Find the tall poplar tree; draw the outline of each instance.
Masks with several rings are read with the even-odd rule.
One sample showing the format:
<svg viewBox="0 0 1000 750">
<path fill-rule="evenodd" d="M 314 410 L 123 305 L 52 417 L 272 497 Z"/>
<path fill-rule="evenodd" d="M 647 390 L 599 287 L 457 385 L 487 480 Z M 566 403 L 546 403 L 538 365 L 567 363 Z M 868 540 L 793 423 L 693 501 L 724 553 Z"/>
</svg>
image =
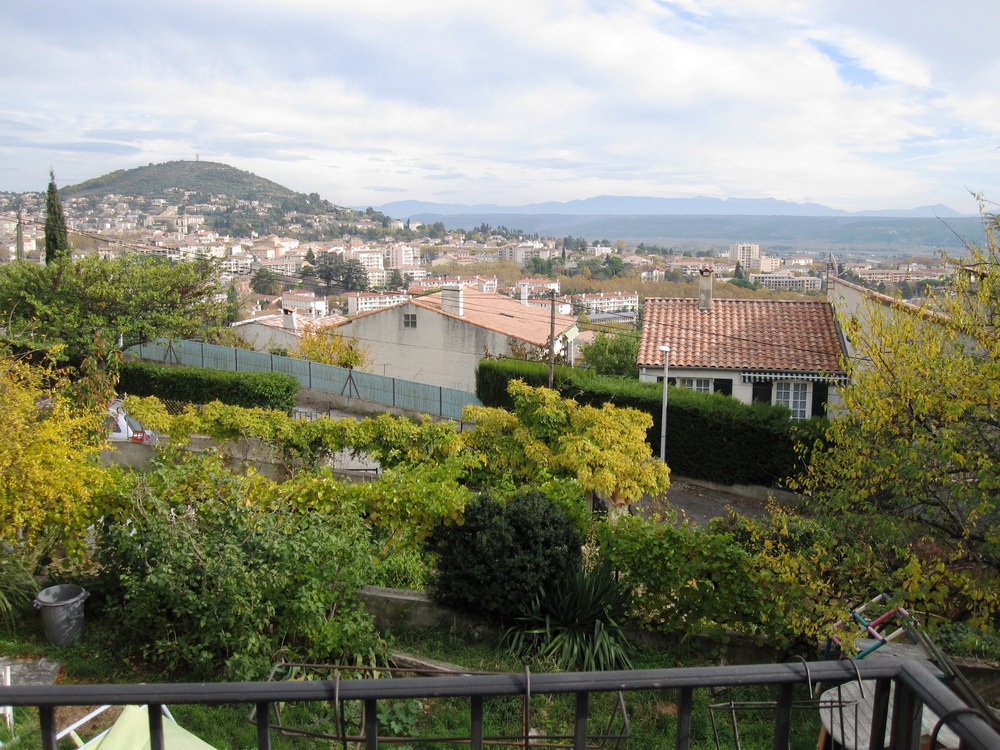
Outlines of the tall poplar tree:
<svg viewBox="0 0 1000 750">
<path fill-rule="evenodd" d="M 50 182 L 48 186 L 46 203 L 45 240 L 45 256 L 46 264 L 51 264 L 63 259 L 69 258 L 71 252 L 62 204 L 55 181 L 54 172 L 50 170 Z"/>
</svg>

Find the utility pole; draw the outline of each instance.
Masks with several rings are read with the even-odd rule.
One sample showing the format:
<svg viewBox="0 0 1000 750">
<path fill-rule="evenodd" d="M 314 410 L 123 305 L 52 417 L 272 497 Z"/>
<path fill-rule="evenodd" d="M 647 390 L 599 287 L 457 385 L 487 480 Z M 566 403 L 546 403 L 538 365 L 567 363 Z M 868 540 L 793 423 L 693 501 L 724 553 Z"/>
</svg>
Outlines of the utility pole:
<svg viewBox="0 0 1000 750">
<path fill-rule="evenodd" d="M 668 403 L 668 392 L 669 360 L 670 346 L 665 344 L 657 347 L 658 351 L 662 352 L 664 361 L 663 370 L 663 389 L 662 398 L 661 431 L 660 458 L 662 463 L 666 463 L 666 454 Z"/>
<path fill-rule="evenodd" d="M 551 316 L 549 346 L 549 365 L 548 386 L 550 390 L 554 387 L 555 342 L 555 326 L 556 304 L 556 292 L 554 288 L 551 291 Z"/>
</svg>

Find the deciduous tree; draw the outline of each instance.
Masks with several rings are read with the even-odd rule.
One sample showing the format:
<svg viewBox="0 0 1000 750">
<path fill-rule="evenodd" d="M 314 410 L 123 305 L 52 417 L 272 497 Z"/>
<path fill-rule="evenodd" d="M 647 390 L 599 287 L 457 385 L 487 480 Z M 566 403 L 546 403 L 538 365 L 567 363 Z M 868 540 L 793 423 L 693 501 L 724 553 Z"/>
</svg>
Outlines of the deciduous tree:
<svg viewBox="0 0 1000 750">
<path fill-rule="evenodd" d="M 843 392 L 844 414 L 831 422 L 826 450 L 816 451 L 800 483 L 815 510 L 836 518 L 853 533 L 888 551 L 892 545 L 919 545 L 928 557 L 946 562 L 971 561 L 1000 572 L 1000 341 L 996 336 L 1000 316 L 1000 262 L 997 239 L 997 216 L 986 214 L 986 246 L 969 246 L 967 259 L 950 262 L 955 273 L 950 290 L 930 296 L 932 306 L 919 309 L 900 302 L 888 305 L 869 302 L 861 317 L 848 322 L 847 331 L 857 349 L 857 357 L 846 365 L 852 382 Z"/>
<path fill-rule="evenodd" d="M 69 356 L 81 361 L 97 344 L 105 346 L 119 341 L 126 346 L 160 336 L 188 337 L 202 335 L 221 324 L 228 308 L 214 281 L 214 270 L 208 262 L 176 263 L 153 256 L 131 255 L 121 258 L 107 260 L 89 256 L 77 262 L 44 266 L 17 264 L 0 267 L 0 308 L 5 314 L 9 336 L 22 339 L 66 344 Z"/>
<path fill-rule="evenodd" d="M 0 542 L 7 545 L 21 544 L 41 548 L 43 538 L 49 543 L 63 545 L 69 552 L 82 553 L 87 528 L 103 513 L 102 493 L 112 485 L 112 474 L 101 467 L 98 450 L 103 441 L 103 422 L 107 411 L 99 405 L 84 403 L 79 387 L 75 393 L 64 374 L 56 369 L 50 358 L 41 365 L 33 365 L 24 359 L 6 354 L 0 357 L 0 429 L 5 437 L 0 443 Z"/>
<path fill-rule="evenodd" d="M 598 333 L 592 342 L 583 348 L 582 355 L 584 362 L 598 374 L 624 377 L 637 378 L 638 374 L 637 360 L 639 345 L 639 337 L 636 332 L 621 332 L 614 334 Z"/>
<path fill-rule="evenodd" d="M 514 402 L 514 413 L 488 407 L 467 407 L 462 418 L 476 423 L 476 429 L 469 432 L 466 441 L 486 473 L 509 477 L 517 484 L 526 482 L 541 484 L 554 477 L 575 478 L 586 491 L 599 493 L 610 503 L 613 512 L 618 513 L 647 494 L 653 495 L 663 492 L 669 485 L 669 468 L 653 457 L 645 434 L 653 424 L 650 415 L 633 409 L 606 404 L 599 408 L 561 398 L 557 391 L 527 386 L 523 381 L 512 381 L 507 389 Z"/>
<path fill-rule="evenodd" d="M 291 355 L 295 357 L 319 363 L 366 371 L 370 368 L 373 362 L 369 348 L 354 338 L 347 338 L 336 327 L 307 327 L 301 335 L 297 349 Z"/>
<path fill-rule="evenodd" d="M 250 282 L 251 289 L 261 295 L 275 295 L 281 292 L 281 282 L 273 271 L 266 268 L 260 268 L 255 271 Z"/>
</svg>

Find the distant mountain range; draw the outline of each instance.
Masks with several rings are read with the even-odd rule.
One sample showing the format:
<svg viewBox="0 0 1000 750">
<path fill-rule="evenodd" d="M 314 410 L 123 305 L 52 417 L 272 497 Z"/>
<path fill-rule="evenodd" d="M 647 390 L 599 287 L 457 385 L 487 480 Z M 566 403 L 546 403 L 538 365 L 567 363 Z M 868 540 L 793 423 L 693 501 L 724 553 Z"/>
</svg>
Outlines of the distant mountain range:
<svg viewBox="0 0 1000 750">
<path fill-rule="evenodd" d="M 801 250 L 876 251 L 932 254 L 936 249 L 962 250 L 964 240 L 982 243 L 984 238 L 981 217 L 962 215 L 943 205 L 897 210 L 846 212 L 815 204 L 800 204 L 772 199 L 721 199 L 705 198 L 671 199 L 647 197 L 601 196 L 563 203 L 553 202 L 515 206 L 443 204 L 415 201 L 398 201 L 379 206 L 377 210 L 392 217 L 430 223 L 442 222 L 447 229 L 472 229 L 486 224 L 495 227 L 502 226 L 545 237 L 577 236 L 593 240 L 604 239 L 688 249 L 725 247 L 734 242 L 752 242 L 767 246 L 768 250 Z"/>
<path fill-rule="evenodd" d="M 846 212 L 811 203 L 802 204 L 770 199 L 659 198 L 649 197 L 599 196 L 583 200 L 529 204 L 516 206 L 443 204 L 417 201 L 397 201 L 377 207 L 380 212 L 395 219 L 411 219 L 428 224 L 441 221 L 448 229 L 504 226 L 545 237 L 577 236 L 593 240 L 606 239 L 687 248 L 728 246 L 732 242 L 757 242 L 769 249 L 880 249 L 906 252 L 961 248 L 963 239 L 983 243 L 982 218 L 963 216 L 943 205 L 901 210 Z M 117 194 L 150 197 L 173 197 L 179 189 L 203 196 L 226 194 L 230 199 L 258 200 L 273 203 L 276 211 L 327 212 L 343 220 L 357 213 L 349 208 L 334 206 L 315 194 L 303 195 L 254 174 L 219 163 L 200 161 L 176 161 L 114 172 L 61 190 L 64 196 Z"/>
<path fill-rule="evenodd" d="M 538 215 L 543 214 L 567 216 L 772 216 L 827 217 L 837 216 L 906 218 L 957 218 L 963 215 L 941 204 L 910 209 L 897 209 L 848 212 L 813 203 L 793 203 L 772 198 L 756 199 L 729 198 L 725 199 L 703 197 L 687 198 L 664 198 L 633 196 L 597 196 L 580 200 L 513 205 L 480 204 L 476 205 L 447 204 L 416 201 L 395 201 L 376 207 L 381 212 L 394 217 L 410 217 L 420 214 L 430 214 L 442 216 L 465 215 Z"/>
</svg>

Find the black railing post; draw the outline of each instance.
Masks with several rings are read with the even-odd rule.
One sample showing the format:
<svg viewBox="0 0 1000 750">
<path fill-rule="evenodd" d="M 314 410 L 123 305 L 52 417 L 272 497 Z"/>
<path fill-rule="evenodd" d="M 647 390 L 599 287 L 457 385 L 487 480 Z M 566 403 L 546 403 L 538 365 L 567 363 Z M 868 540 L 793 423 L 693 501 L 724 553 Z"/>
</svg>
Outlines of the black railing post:
<svg viewBox="0 0 1000 750">
<path fill-rule="evenodd" d="M 470 706 L 471 719 L 470 732 L 470 750 L 482 750 L 483 746 L 483 698 L 480 694 L 471 697 Z"/>
<path fill-rule="evenodd" d="M 693 690 L 690 688 L 684 688 L 680 690 L 678 715 L 677 724 L 677 740 L 676 744 L 677 750 L 688 750 L 691 738 L 691 723 L 693 708 Z"/>
<path fill-rule="evenodd" d="M 881 679 L 876 681 L 874 693 L 872 700 L 872 723 L 870 731 L 870 736 L 877 739 L 883 747 L 885 743 L 884 739 L 886 735 L 887 721 L 890 694 L 892 683 L 891 679 Z"/>
<path fill-rule="evenodd" d="M 364 729 L 366 750 L 378 750 L 377 704 L 375 699 L 364 699 L 364 711 L 365 715 L 364 720 L 365 725 Z"/>
<path fill-rule="evenodd" d="M 42 750 L 56 750 L 57 746 L 56 736 L 57 732 L 55 721 L 55 711 L 54 707 L 48 706 L 39 706 L 39 721 L 41 734 Z"/>
<path fill-rule="evenodd" d="M 574 739 L 574 750 L 586 750 L 587 746 L 589 707 L 589 692 L 582 691 L 576 694 L 575 718 Z"/>
<path fill-rule="evenodd" d="M 258 750 L 270 750 L 270 702 L 257 702 L 256 707 L 257 737 L 257 742 Z"/>
<path fill-rule="evenodd" d="M 151 703 L 147 705 L 150 740 L 150 746 L 151 750 L 164 750 L 163 723 L 162 705 Z"/>
<path fill-rule="evenodd" d="M 922 703 L 919 697 L 903 680 L 897 680 L 894 693 L 892 723 L 890 744 L 886 746 L 894 750 L 919 750 L 922 713 Z"/>
<path fill-rule="evenodd" d="M 787 684 L 780 687 L 775 724 L 775 734 L 773 747 L 777 750 L 787 750 L 789 745 L 793 689 L 793 685 Z"/>
</svg>

